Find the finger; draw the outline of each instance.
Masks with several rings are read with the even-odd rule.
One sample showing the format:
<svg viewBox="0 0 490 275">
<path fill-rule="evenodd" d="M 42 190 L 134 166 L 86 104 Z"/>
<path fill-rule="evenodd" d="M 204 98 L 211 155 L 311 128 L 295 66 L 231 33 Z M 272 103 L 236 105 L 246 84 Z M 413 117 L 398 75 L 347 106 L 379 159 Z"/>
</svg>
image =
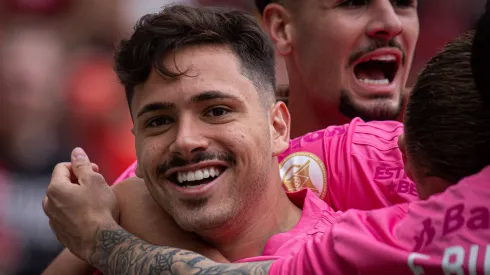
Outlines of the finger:
<svg viewBox="0 0 490 275">
<path fill-rule="evenodd" d="M 66 179 L 67 181 L 71 181 L 71 163 L 68 163 L 64 162 L 66 163 L 61 163 L 57 164 L 53 170 L 51 181 L 52 181 L 55 179 Z"/>
<path fill-rule="evenodd" d="M 92 166 L 88 157 L 84 150 L 78 147 L 72 151 L 71 159 L 72 167 L 72 168 L 75 175 L 78 179 L 87 177 L 87 175 L 89 175 L 94 172 Z"/>
<path fill-rule="evenodd" d="M 70 168 L 71 172 L 71 182 L 75 184 L 79 184 L 78 180 L 76 176 L 73 171 L 72 169 L 71 171 L 72 164 L 70 163 L 68 163 L 68 167 Z M 93 163 L 91 163 L 92 171 L 93 171 L 97 173 L 99 172 L 99 168 L 97 164 Z"/>
<path fill-rule="evenodd" d="M 43 210 L 45 214 L 51 222 L 55 217 L 55 215 L 53 211 L 52 212 L 52 207 L 51 203 L 48 198 L 47 195 L 43 200 L 42 204 L 43 208 Z"/>
<path fill-rule="evenodd" d="M 48 197 L 46 196 L 45 196 L 42 201 L 42 206 L 43 210 L 47 216 Z"/>
</svg>

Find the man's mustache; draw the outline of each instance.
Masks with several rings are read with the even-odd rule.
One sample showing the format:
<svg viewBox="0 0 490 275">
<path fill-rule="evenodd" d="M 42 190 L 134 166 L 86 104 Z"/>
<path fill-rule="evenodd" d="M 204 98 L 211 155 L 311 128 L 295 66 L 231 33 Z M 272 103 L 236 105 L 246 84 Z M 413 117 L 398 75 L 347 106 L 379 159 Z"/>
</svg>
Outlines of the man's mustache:
<svg viewBox="0 0 490 275">
<path fill-rule="evenodd" d="M 406 59 L 406 55 L 402 47 L 398 42 L 393 39 L 387 41 L 379 39 L 373 39 L 370 45 L 367 47 L 361 50 L 350 55 L 348 65 L 349 67 L 353 65 L 357 60 L 363 56 L 376 50 L 382 48 L 395 48 L 399 49 L 402 53 L 402 57 L 401 64 L 405 64 Z"/>
<path fill-rule="evenodd" d="M 157 168 L 157 175 L 165 175 L 168 170 L 170 169 L 198 163 L 204 161 L 210 161 L 217 160 L 225 162 L 231 166 L 235 164 L 236 160 L 234 156 L 231 152 L 198 152 L 192 156 L 192 158 L 187 160 L 178 155 L 172 155 L 171 159 L 161 164 Z"/>
</svg>

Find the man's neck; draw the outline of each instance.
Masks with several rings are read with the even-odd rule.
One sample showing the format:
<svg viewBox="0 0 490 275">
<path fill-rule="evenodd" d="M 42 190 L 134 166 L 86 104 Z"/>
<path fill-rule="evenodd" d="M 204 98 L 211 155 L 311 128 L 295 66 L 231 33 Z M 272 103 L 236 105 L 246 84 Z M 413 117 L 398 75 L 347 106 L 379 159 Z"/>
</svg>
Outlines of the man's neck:
<svg viewBox="0 0 490 275">
<path fill-rule="evenodd" d="M 309 98 L 309 95 L 304 88 L 300 87 L 302 85 L 295 85 L 291 82 L 288 99 L 288 105 L 291 115 L 291 138 L 295 138 L 306 134 L 315 131 L 334 125 L 341 125 L 350 121 L 350 119 L 342 115 L 338 111 L 338 107 L 336 103 L 326 104 L 322 99 Z M 311 103 L 315 101 L 315 105 Z"/>
<path fill-rule="evenodd" d="M 268 184 L 271 186 L 270 191 L 262 192 L 261 197 L 250 203 L 249 207 L 245 213 L 240 214 L 239 218 L 219 229 L 219 232 L 215 231 L 207 233 L 202 232 L 200 235 L 220 251 L 222 255 L 230 261 L 235 261 L 246 258 L 260 256 L 267 242 L 273 235 L 291 230 L 299 222 L 301 215 L 301 210 L 291 202 L 282 188 L 281 182 L 273 183 Z"/>
</svg>

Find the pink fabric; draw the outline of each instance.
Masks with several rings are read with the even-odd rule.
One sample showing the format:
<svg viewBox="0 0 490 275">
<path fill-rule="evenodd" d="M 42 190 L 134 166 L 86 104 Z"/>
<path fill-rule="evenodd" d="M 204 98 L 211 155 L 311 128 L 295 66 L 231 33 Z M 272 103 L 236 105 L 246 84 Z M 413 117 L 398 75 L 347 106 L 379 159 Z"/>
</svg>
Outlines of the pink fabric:
<svg viewBox="0 0 490 275">
<path fill-rule="evenodd" d="M 287 191 L 293 192 L 308 188 L 334 209 L 344 211 L 352 208 L 367 210 L 385 207 L 400 203 L 418 200 L 415 184 L 407 177 L 403 169 L 403 161 L 397 144 L 398 136 L 403 133 L 403 126 L 400 122 L 389 121 L 364 123 L 361 119 L 354 119 L 351 123 L 340 126 L 333 126 L 295 139 L 290 142 L 290 148 L 279 156 L 280 168 L 283 185 Z M 134 162 L 119 178 L 116 183 L 134 175 L 136 164 Z"/>
<path fill-rule="evenodd" d="M 370 211 L 351 210 L 342 215 L 324 234 L 318 234 L 299 249 L 296 255 L 282 258 L 274 262 L 269 274 L 476 274 L 490 274 L 490 165 L 477 175 L 466 178 L 456 185 L 449 188 L 443 193 L 432 197 L 426 201 L 421 201 Z"/>
<path fill-rule="evenodd" d="M 402 157 L 397 144 L 398 137 L 403 133 L 403 124 L 394 121 L 372 122 L 366 123 L 357 118 L 342 126 L 332 126 L 316 132 L 311 133 L 291 141 L 290 148 L 278 159 L 281 163 L 281 176 L 285 173 L 293 159 L 298 168 L 309 160 L 310 177 L 318 195 L 336 210 L 344 211 L 352 208 L 367 210 L 385 207 L 400 203 L 418 200 L 415 184 L 404 173 Z M 326 177 L 313 172 L 313 166 L 320 166 L 324 165 L 326 172 Z M 301 183 L 301 173 L 297 173 L 296 183 Z M 289 188 L 290 191 L 304 187 L 300 185 L 295 188 Z M 287 179 L 290 174 L 283 178 L 283 184 Z M 320 160 L 321 164 L 317 164 L 316 158 Z"/>
<path fill-rule="evenodd" d="M 291 256 L 295 254 L 303 246 L 309 241 L 313 239 L 318 234 L 322 234 L 330 229 L 332 224 L 337 220 L 337 213 L 332 210 L 326 203 L 318 198 L 311 190 L 304 189 L 300 191 L 292 193 L 288 193 L 290 200 L 302 209 L 301 218 L 297 225 L 289 231 L 272 236 L 267 242 L 264 248 L 262 256 L 244 259 L 237 262 L 243 262 L 267 260 Z"/>
</svg>

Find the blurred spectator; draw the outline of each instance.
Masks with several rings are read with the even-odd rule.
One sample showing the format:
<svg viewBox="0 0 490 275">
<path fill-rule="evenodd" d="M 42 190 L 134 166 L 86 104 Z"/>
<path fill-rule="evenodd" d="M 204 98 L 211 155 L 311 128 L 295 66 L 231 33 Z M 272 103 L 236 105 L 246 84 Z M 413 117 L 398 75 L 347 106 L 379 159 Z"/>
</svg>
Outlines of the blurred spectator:
<svg viewBox="0 0 490 275">
<path fill-rule="evenodd" d="M 42 269 L 47 261 L 59 251 L 60 247 L 53 235 L 39 204 L 43 197 L 49 176 L 54 164 L 66 158 L 70 151 L 64 151 L 60 128 L 63 116 L 62 97 L 60 87 L 63 77 L 63 58 L 65 53 L 63 42 L 51 25 L 23 23 L 9 26 L 5 31 L 0 48 L 0 82 L 2 118 L 0 125 L 0 159 L 11 177 L 3 181 L 3 187 L 8 188 L 9 192 L 4 192 L 2 202 L 7 210 L 2 223 L 7 224 L 13 229 L 2 228 L 0 234 L 6 236 L 12 229 L 18 236 L 18 241 L 15 245 L 22 253 L 16 274 L 34 274 Z M 12 238 L 10 242 L 2 241 L 0 247 L 12 246 Z"/>
<path fill-rule="evenodd" d="M 0 192 L 3 214 L 0 223 L 0 274 L 39 274 L 62 248 L 52 233 L 47 220 L 40 206 L 54 165 L 69 158 L 72 147 L 81 146 L 92 149 L 97 156 L 95 160 L 110 181 L 111 175 L 117 176 L 134 158 L 134 145 L 130 131 L 131 124 L 124 97 L 112 71 L 112 58 L 115 42 L 121 36 L 119 17 L 116 2 L 100 1 L 9 1 L 3 2 L 8 9 L 5 28 L 1 28 L 0 62 L 0 163 L 11 176 L 6 180 L 2 180 Z M 2 255 L 3 251 L 9 251 L 8 255 Z"/>
<path fill-rule="evenodd" d="M 60 120 L 63 110 L 60 106 L 61 101 L 60 84 L 63 78 L 63 62 L 64 48 L 62 40 L 56 32 L 47 25 L 37 24 L 39 25 L 22 25 L 8 28 L 4 36 L 0 51 L 0 82 L 2 93 L 2 109 L 6 115 L 0 126 L 0 155 L 9 171 L 23 173 L 49 173 L 55 163 L 60 160 L 58 153 L 60 152 L 61 142 L 59 131 Z"/>
</svg>

